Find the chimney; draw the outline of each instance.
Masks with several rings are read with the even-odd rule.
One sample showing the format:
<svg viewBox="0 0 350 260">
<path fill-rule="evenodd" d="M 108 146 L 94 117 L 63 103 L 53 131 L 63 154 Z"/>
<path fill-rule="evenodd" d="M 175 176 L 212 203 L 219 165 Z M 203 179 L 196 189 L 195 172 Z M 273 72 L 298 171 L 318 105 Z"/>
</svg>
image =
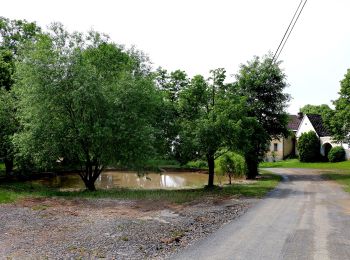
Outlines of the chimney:
<svg viewBox="0 0 350 260">
<path fill-rule="evenodd" d="M 304 113 L 300 112 L 297 114 L 297 118 L 301 120 L 303 118 L 303 114 Z"/>
</svg>

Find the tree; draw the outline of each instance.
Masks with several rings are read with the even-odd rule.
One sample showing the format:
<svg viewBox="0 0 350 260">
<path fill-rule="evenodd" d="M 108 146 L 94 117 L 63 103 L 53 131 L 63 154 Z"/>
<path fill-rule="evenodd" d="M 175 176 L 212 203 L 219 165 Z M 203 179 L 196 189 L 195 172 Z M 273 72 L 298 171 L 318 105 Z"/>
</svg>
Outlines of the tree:
<svg viewBox="0 0 350 260">
<path fill-rule="evenodd" d="M 182 90 L 188 86 L 189 82 L 187 74 L 183 71 L 179 70 L 169 73 L 165 70 L 161 68 L 158 68 L 154 75 L 156 84 L 162 96 L 161 107 L 156 113 L 157 117 L 157 127 L 158 131 L 157 136 L 157 144 L 158 156 L 165 158 L 170 158 L 174 157 L 173 150 L 174 142 L 179 132 L 179 113 L 178 109 L 179 103 L 179 95 Z"/>
<path fill-rule="evenodd" d="M 301 112 L 304 114 L 316 114 L 321 115 L 323 119 L 327 118 L 327 117 L 333 110 L 326 104 L 316 105 L 312 105 L 308 104 L 300 108 L 300 113 Z"/>
<path fill-rule="evenodd" d="M 335 105 L 335 110 L 333 115 L 328 124 L 329 129 L 332 133 L 333 138 L 337 141 L 341 143 L 346 143 L 350 144 L 350 70 L 349 68 L 346 74 L 345 73 L 344 79 L 340 82 L 341 86 L 339 94 L 339 98 L 332 103 Z"/>
<path fill-rule="evenodd" d="M 299 137 L 297 147 L 299 154 L 299 160 L 302 162 L 314 162 L 319 160 L 320 158 L 320 142 L 315 132 L 311 131 L 304 133 Z"/>
<path fill-rule="evenodd" d="M 217 173 L 223 175 L 227 175 L 229 178 L 229 184 L 232 184 L 232 178 L 235 177 L 241 177 L 245 176 L 246 172 L 246 164 L 244 158 L 244 157 L 239 154 L 232 152 L 227 152 L 219 157 L 216 161 L 216 166 L 217 164 L 216 171 Z"/>
<path fill-rule="evenodd" d="M 136 168 L 140 168 L 153 152 L 154 132 L 154 116 L 159 99 L 151 76 L 140 73 L 139 63 L 130 55 L 119 46 L 110 42 L 99 33 L 91 32 L 87 35 L 79 33 L 68 34 L 60 24 L 54 24 L 50 35 L 43 35 L 27 49 L 24 60 L 19 65 L 16 75 L 18 79 L 15 90 L 18 100 L 18 109 L 22 130 L 15 136 L 14 141 L 20 152 L 21 156 L 30 157 L 36 166 L 44 169 L 55 165 L 60 158 L 69 159 L 76 162 L 81 168 L 79 174 L 88 190 L 95 190 L 95 182 L 106 165 L 113 164 L 121 166 L 127 165 Z"/>
<path fill-rule="evenodd" d="M 245 125 L 249 119 L 245 117 L 245 99 L 236 94 L 236 90 L 232 84 L 224 84 L 225 76 L 225 70 L 221 69 L 211 71 L 212 76 L 209 82 L 205 80 L 203 76 L 199 75 L 193 77 L 189 85 L 180 92 L 179 96 L 180 130 L 174 145 L 174 149 L 177 156 L 182 162 L 200 158 L 206 158 L 209 170 L 208 183 L 208 187 L 213 187 L 214 183 L 214 177 L 215 159 L 227 151 L 240 148 L 245 139 L 244 135 L 247 131 Z"/>
<path fill-rule="evenodd" d="M 0 17 L 0 43 L 1 49 L 7 49 L 11 51 L 15 56 L 17 55 L 21 45 L 25 42 L 30 41 L 34 41 L 41 32 L 41 28 L 34 22 L 28 22 L 25 20 L 11 20 L 4 17 Z"/>
<path fill-rule="evenodd" d="M 12 144 L 12 137 L 18 128 L 18 123 L 16 119 L 16 110 L 14 104 L 15 100 L 11 93 L 5 93 L 10 91 L 14 83 L 15 63 L 20 61 L 19 49 L 27 42 L 35 40 L 36 36 L 41 32 L 40 28 L 34 23 L 30 23 L 24 20 L 10 20 L 0 16 L 0 96 L 0 131 L 0 157 L 4 157 L 6 169 L 6 173 L 9 174 L 13 169 L 14 164 L 13 160 L 14 156 L 14 148 Z"/>
<path fill-rule="evenodd" d="M 254 179 L 258 173 L 258 163 L 261 161 L 272 138 L 278 138 L 289 134 L 287 127 L 288 120 L 288 116 L 286 112 L 287 103 L 290 99 L 289 95 L 283 92 L 287 85 L 286 80 L 286 76 L 279 67 L 280 63 L 276 63 L 272 62 L 271 54 L 261 58 L 255 57 L 246 64 L 242 64 L 239 72 L 236 76 L 236 83 L 241 94 L 247 98 L 247 102 L 248 116 L 256 118 L 258 124 L 252 126 L 253 130 L 250 142 L 250 146 L 245 151 L 245 157 L 248 169 L 247 178 Z"/>
<path fill-rule="evenodd" d="M 8 175 L 12 172 L 13 168 L 13 163 L 14 151 L 12 143 L 12 138 L 13 134 L 17 131 L 18 127 L 18 122 L 15 116 L 15 101 L 12 94 L 4 89 L 0 88 L 0 157 L 4 158 L 5 165 L 6 169 L 6 174 Z"/>
</svg>

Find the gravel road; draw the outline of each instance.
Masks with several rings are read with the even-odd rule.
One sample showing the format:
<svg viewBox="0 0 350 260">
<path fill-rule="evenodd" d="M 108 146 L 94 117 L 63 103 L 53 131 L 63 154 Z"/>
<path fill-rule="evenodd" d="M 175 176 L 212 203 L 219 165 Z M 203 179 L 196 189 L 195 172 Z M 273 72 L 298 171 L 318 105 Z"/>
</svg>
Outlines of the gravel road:
<svg viewBox="0 0 350 260">
<path fill-rule="evenodd" d="M 213 234 L 189 247 L 180 254 L 173 256 L 173 259 L 267 259 L 313 259 L 317 260 L 328 259 L 350 259 L 350 196 L 336 183 L 322 179 L 319 171 L 302 169 L 269 169 L 269 171 L 283 175 L 284 180 L 267 198 L 261 201 L 249 210 L 246 214 L 226 225 Z"/>
</svg>

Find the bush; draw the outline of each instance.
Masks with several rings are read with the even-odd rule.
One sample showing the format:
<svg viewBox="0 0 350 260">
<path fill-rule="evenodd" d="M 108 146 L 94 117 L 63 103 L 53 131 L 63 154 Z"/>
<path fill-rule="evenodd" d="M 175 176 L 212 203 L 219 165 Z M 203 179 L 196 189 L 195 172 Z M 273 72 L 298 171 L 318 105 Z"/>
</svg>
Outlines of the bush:
<svg viewBox="0 0 350 260">
<path fill-rule="evenodd" d="M 215 172 L 220 175 L 226 175 L 229 177 L 229 181 L 230 185 L 232 183 L 231 181 L 232 177 L 237 178 L 242 177 L 246 174 L 247 168 L 245 160 L 243 156 L 239 154 L 231 152 L 228 152 L 218 158 L 215 162 L 216 167 Z"/>
<path fill-rule="evenodd" d="M 340 146 L 336 146 L 338 147 L 332 147 L 328 154 L 328 160 L 331 162 L 338 162 L 345 161 L 345 156 L 346 154 L 344 148 Z"/>
<path fill-rule="evenodd" d="M 311 131 L 310 132 L 304 133 L 299 138 L 297 147 L 299 154 L 299 160 L 302 162 L 314 162 L 319 160 L 320 158 L 320 143 L 318 138 L 315 132 Z"/>
</svg>

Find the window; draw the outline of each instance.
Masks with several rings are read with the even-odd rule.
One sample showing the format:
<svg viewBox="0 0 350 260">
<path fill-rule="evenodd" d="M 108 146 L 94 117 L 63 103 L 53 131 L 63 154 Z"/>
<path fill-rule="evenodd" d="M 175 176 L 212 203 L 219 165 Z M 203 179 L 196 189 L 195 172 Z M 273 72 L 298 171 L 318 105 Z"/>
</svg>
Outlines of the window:
<svg viewBox="0 0 350 260">
<path fill-rule="evenodd" d="M 275 152 L 278 151 L 278 143 L 274 143 L 274 150 Z"/>
</svg>

